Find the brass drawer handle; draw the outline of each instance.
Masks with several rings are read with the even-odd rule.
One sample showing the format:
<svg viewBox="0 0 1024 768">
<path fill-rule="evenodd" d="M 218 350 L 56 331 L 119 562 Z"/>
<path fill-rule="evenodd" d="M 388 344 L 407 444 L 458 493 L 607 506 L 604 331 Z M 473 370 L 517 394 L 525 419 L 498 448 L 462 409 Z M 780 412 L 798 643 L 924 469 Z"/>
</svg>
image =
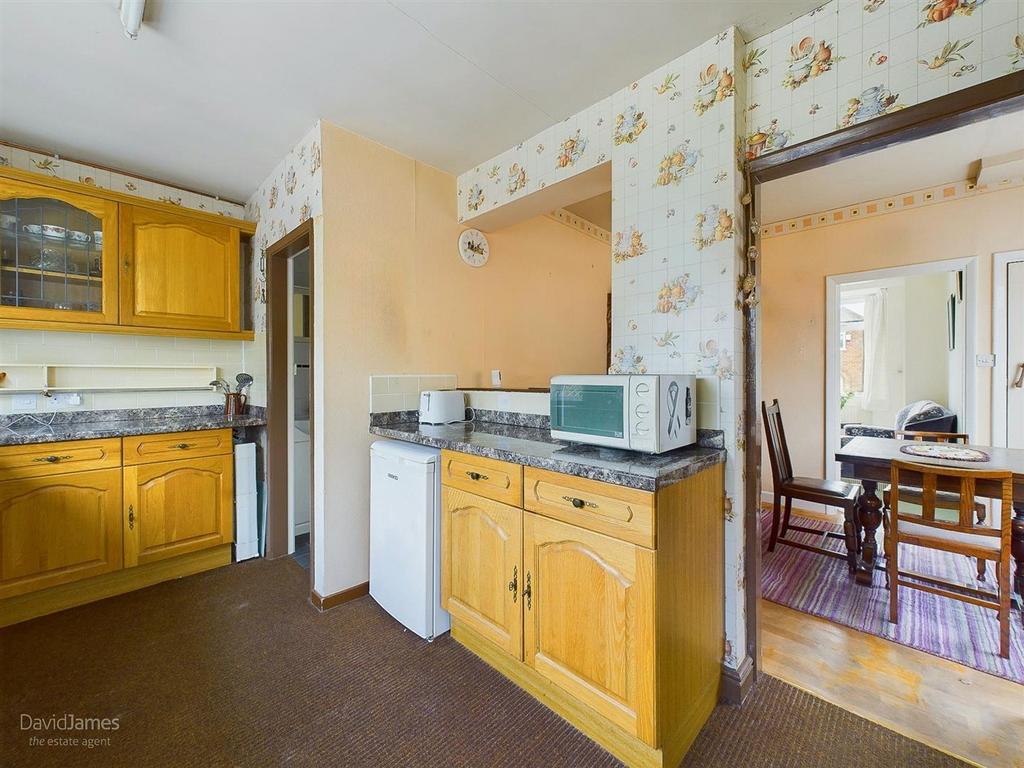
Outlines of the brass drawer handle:
<svg viewBox="0 0 1024 768">
<path fill-rule="evenodd" d="M 185 442 L 175 445 L 174 447 L 181 450 L 185 450 L 190 448 L 195 447 L 196 444 L 184 443 Z"/>
<path fill-rule="evenodd" d="M 517 599 L 518 587 L 518 567 L 514 566 L 513 572 L 513 576 L 512 580 L 508 584 L 508 590 L 512 593 L 513 597 L 513 602 L 515 603 Z"/>
<path fill-rule="evenodd" d="M 488 476 L 474 471 L 467 471 L 466 473 L 468 477 L 472 480 L 477 481 L 484 480 L 488 480 L 489 478 Z"/>
<path fill-rule="evenodd" d="M 59 456 L 53 455 L 42 457 L 38 457 L 31 460 L 37 463 L 41 462 L 50 463 L 57 463 L 63 460 L 68 460 L 74 457 L 70 455 Z"/>
<path fill-rule="evenodd" d="M 582 509 L 586 507 L 594 509 L 598 508 L 598 504 L 576 497 L 566 495 L 561 498 L 566 501 L 570 502 L 576 509 Z"/>
</svg>

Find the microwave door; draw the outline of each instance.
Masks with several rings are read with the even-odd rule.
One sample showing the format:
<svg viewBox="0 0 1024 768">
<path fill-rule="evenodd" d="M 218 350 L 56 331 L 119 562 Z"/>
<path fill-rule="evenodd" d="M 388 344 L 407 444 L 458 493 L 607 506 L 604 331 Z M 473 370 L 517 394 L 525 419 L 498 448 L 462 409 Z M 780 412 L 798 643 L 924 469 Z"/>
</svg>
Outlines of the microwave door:
<svg viewBox="0 0 1024 768">
<path fill-rule="evenodd" d="M 568 440 L 614 447 L 628 447 L 628 395 L 625 387 L 619 384 L 554 384 L 551 389 L 551 431 L 557 437 Z"/>
</svg>

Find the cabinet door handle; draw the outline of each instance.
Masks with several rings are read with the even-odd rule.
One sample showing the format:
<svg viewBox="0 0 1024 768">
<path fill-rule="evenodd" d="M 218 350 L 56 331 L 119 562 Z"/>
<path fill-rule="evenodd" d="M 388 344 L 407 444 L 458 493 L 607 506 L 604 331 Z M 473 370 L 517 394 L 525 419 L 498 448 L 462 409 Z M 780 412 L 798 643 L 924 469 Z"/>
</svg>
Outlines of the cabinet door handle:
<svg viewBox="0 0 1024 768">
<path fill-rule="evenodd" d="M 123 263 L 123 267 L 125 272 L 127 273 L 130 269 L 130 261 L 126 259 Z"/>
<path fill-rule="evenodd" d="M 1020 363 L 1018 369 L 1017 376 L 1013 382 L 1012 386 L 1016 388 L 1024 388 L 1024 363 Z"/>
<path fill-rule="evenodd" d="M 133 505 L 129 505 L 128 512 L 128 519 L 129 529 L 134 529 L 135 517 L 134 511 L 133 509 Z"/>
<path fill-rule="evenodd" d="M 66 460 L 74 458 L 70 455 L 59 456 L 55 455 L 50 455 L 43 457 L 38 457 L 31 460 L 34 462 L 39 462 L 52 463 L 50 464 L 61 462 L 59 461 Z"/>
<path fill-rule="evenodd" d="M 508 584 L 508 590 L 512 593 L 514 604 L 517 600 L 518 586 L 518 567 L 514 566 L 513 572 L 513 576 L 512 580 Z"/>
<path fill-rule="evenodd" d="M 466 473 L 469 478 L 474 481 L 487 480 L 489 479 L 489 477 L 480 473 L 473 471 L 467 471 Z"/>
<path fill-rule="evenodd" d="M 528 610 L 532 610 L 532 591 L 531 576 L 530 572 L 526 572 L 526 579 L 525 588 L 522 593 Z"/>
<path fill-rule="evenodd" d="M 561 498 L 566 501 L 570 502 L 576 509 L 581 509 L 588 507 L 595 509 L 599 506 L 596 503 L 587 501 L 580 498 L 566 495 Z"/>
</svg>

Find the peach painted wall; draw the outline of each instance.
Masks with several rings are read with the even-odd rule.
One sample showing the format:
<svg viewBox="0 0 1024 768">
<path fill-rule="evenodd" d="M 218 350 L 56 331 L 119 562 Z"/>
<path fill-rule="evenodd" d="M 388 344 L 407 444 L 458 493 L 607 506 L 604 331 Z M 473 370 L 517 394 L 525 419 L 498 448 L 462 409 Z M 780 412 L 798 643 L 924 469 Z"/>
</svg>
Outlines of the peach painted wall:
<svg viewBox="0 0 1024 768">
<path fill-rule="evenodd" d="M 368 572 L 368 448 L 373 439 L 367 432 L 368 381 L 371 374 L 456 373 L 461 386 L 486 384 L 492 367 L 502 368 L 505 386 L 543 385 L 556 372 L 601 372 L 605 366 L 607 293 L 610 289 L 610 247 L 544 216 L 490 234 L 491 258 L 480 270 L 464 265 L 457 252 L 456 178 L 325 122 L 322 126 L 324 213 L 322 263 L 325 486 L 324 490 L 325 574 L 317 590 L 328 595 L 366 581 Z"/>
<path fill-rule="evenodd" d="M 783 409 L 788 442 L 796 474 L 822 477 L 824 470 L 825 306 L 825 276 L 973 256 L 979 257 L 976 342 L 978 355 L 991 352 L 992 253 L 1024 247 L 1024 227 L 1021 222 L 1024 205 L 1024 188 L 1017 187 L 914 209 L 764 239 L 762 243 L 762 400 L 779 399 Z M 975 377 L 977 425 L 971 437 L 975 442 L 988 443 L 991 435 L 991 368 L 975 368 L 972 361 L 967 361 Z M 763 458 L 763 489 L 771 489 L 771 473 L 767 453 Z M 946 335 L 944 324 L 933 332 Z"/>
</svg>

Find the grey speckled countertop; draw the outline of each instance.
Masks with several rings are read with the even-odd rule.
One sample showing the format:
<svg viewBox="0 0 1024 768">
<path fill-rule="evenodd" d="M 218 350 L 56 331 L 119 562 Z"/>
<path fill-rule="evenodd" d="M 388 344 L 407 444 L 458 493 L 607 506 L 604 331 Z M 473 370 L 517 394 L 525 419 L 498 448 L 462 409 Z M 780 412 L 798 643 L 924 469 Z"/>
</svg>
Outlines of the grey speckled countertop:
<svg viewBox="0 0 1024 768">
<path fill-rule="evenodd" d="M 266 421 L 263 409 L 254 407 L 249 415 L 226 418 L 222 408 L 186 407 L 115 411 L 101 411 L 49 414 L 27 414 L 16 417 L 5 417 L 0 423 L 0 446 L 21 445 L 55 442 L 217 429 L 262 426 Z"/>
<path fill-rule="evenodd" d="M 693 446 L 658 455 L 553 440 L 548 430 L 531 427 L 484 422 L 443 426 L 421 425 L 413 421 L 370 425 L 370 432 L 379 436 L 506 461 L 647 491 L 654 491 L 684 479 L 725 461 L 727 452 L 722 448 Z M 709 442 L 718 444 L 716 433 L 707 436 Z"/>
</svg>

